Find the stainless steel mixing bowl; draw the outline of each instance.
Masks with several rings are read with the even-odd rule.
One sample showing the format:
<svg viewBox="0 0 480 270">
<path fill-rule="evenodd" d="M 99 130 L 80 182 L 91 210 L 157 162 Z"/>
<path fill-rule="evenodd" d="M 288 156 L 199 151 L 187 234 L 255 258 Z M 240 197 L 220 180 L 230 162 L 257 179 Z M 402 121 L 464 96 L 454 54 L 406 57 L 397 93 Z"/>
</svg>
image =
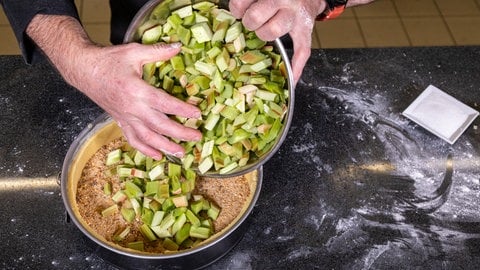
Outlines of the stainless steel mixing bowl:
<svg viewBox="0 0 480 270">
<path fill-rule="evenodd" d="M 280 39 L 277 39 L 271 43 L 275 47 L 276 52 L 280 54 L 285 64 L 287 73 L 288 101 L 287 105 L 288 109 L 286 113 L 282 129 L 276 139 L 272 148 L 260 157 L 248 163 L 247 165 L 239 167 L 225 174 L 220 174 L 216 171 L 212 170 L 206 172 L 204 175 L 219 177 L 230 177 L 244 174 L 260 167 L 272 157 L 279 149 L 286 137 L 293 117 L 294 101 L 295 96 L 293 75 L 288 55 Z M 124 43 L 135 42 L 140 42 L 141 38 L 138 32 L 139 27 L 150 18 L 152 11 L 161 5 L 167 10 L 170 8 L 177 9 L 189 4 L 192 2 L 202 2 L 200 1 L 180 1 L 176 0 L 176 4 L 178 1 L 185 4 L 176 5 L 170 5 L 175 0 L 151 0 L 144 5 L 138 12 L 131 23 L 124 37 Z M 228 9 L 228 1 L 220 1 L 210 1 L 217 3 L 220 8 Z"/>
</svg>

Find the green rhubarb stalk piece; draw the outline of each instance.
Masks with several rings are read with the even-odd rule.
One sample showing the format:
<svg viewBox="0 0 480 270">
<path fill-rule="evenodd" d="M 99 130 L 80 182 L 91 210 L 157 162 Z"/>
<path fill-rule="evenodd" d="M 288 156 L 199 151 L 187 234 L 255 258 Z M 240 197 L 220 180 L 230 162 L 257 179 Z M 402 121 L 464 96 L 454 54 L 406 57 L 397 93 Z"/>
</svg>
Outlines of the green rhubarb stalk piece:
<svg viewBox="0 0 480 270">
<path fill-rule="evenodd" d="M 132 206 L 133 209 L 136 215 L 136 216 L 140 216 L 141 214 L 141 208 L 142 208 L 139 202 L 136 198 L 130 198 L 129 201 Z"/>
<path fill-rule="evenodd" d="M 144 251 L 144 242 L 142 241 L 134 241 L 136 242 L 131 242 L 127 243 L 127 246 L 128 248 L 140 251 Z"/>
<path fill-rule="evenodd" d="M 184 223 L 184 225 L 176 232 L 175 237 L 175 242 L 179 245 L 180 245 L 190 236 L 189 234 L 191 226 L 191 224 L 189 223 Z"/>
<path fill-rule="evenodd" d="M 198 168 L 200 172 L 201 173 L 203 174 L 207 172 L 213 165 L 213 161 L 211 157 L 207 157 L 199 164 Z"/>
<path fill-rule="evenodd" d="M 151 28 L 145 31 L 142 36 L 142 43 L 145 44 L 153 44 L 157 43 L 161 36 L 163 32 L 162 29 L 163 28 L 161 25 L 157 25 L 157 26 Z"/>
<path fill-rule="evenodd" d="M 168 163 L 168 176 L 169 178 L 173 178 L 176 177 L 178 179 L 182 178 L 181 177 L 181 172 L 182 170 L 181 165 L 173 163 L 169 162 L 171 163 Z"/>
<path fill-rule="evenodd" d="M 165 199 L 170 197 L 170 187 L 168 183 L 161 183 L 163 184 L 159 184 L 158 188 L 157 195 L 156 197 Z"/>
<path fill-rule="evenodd" d="M 164 168 L 163 164 L 159 164 L 152 168 L 148 173 L 149 178 L 152 180 L 156 180 L 161 178 L 166 175 L 164 173 Z"/>
<path fill-rule="evenodd" d="M 105 195 L 111 195 L 112 191 L 112 184 L 110 182 L 106 182 L 104 185 L 103 191 Z"/>
<path fill-rule="evenodd" d="M 219 172 L 221 174 L 225 174 L 229 172 L 238 167 L 238 163 L 237 162 L 233 162 L 228 165 L 220 169 Z"/>
<path fill-rule="evenodd" d="M 188 206 L 188 202 L 187 197 L 186 195 L 178 195 L 171 198 L 173 203 L 174 203 L 175 207 L 186 207 Z"/>
<path fill-rule="evenodd" d="M 175 205 L 174 204 L 170 197 L 166 199 L 165 199 L 162 204 L 162 211 L 168 212 L 174 209 L 175 209 Z"/>
<path fill-rule="evenodd" d="M 190 207 L 191 211 L 195 214 L 197 214 L 201 211 L 203 207 L 203 202 L 202 200 L 198 200 L 190 203 Z M 187 212 L 190 211 L 189 209 Z"/>
<path fill-rule="evenodd" d="M 136 166 L 140 166 L 145 165 L 146 159 L 146 155 L 145 155 L 139 151 L 137 151 L 135 152 L 134 161 Z"/>
<path fill-rule="evenodd" d="M 150 181 L 145 184 L 145 190 L 144 195 L 147 196 L 152 196 L 156 195 L 159 189 L 160 182 L 158 181 Z"/>
<path fill-rule="evenodd" d="M 163 219 L 165 215 L 165 212 L 163 211 L 156 211 L 153 216 L 150 226 L 152 227 L 157 226 L 160 224 Z"/>
<path fill-rule="evenodd" d="M 207 211 L 207 215 L 213 220 L 215 220 L 217 219 L 220 212 L 220 208 L 216 205 L 212 203 L 210 203 L 210 207 Z"/>
<path fill-rule="evenodd" d="M 171 212 L 167 214 L 160 223 L 159 225 L 160 229 L 161 229 L 165 230 L 170 228 L 174 223 L 175 222 L 175 218 Z"/>
<path fill-rule="evenodd" d="M 143 192 L 141 188 L 132 182 L 132 181 L 129 180 L 125 182 L 125 194 L 126 194 L 128 198 L 139 198 L 143 196 Z"/>
<path fill-rule="evenodd" d="M 121 214 L 125 221 L 127 221 L 129 223 L 133 222 L 133 221 L 135 218 L 135 212 L 133 208 L 130 208 L 122 207 L 120 211 L 121 211 Z"/>
<path fill-rule="evenodd" d="M 227 30 L 225 38 L 225 42 L 228 43 L 233 41 L 242 33 L 243 29 L 241 22 L 237 21 L 231 25 Z"/>
<path fill-rule="evenodd" d="M 179 249 L 179 245 L 169 238 L 166 238 L 163 240 L 163 244 L 162 244 L 165 249 L 172 251 L 177 251 Z"/>
<path fill-rule="evenodd" d="M 122 231 L 121 231 L 113 237 L 114 240 L 118 242 L 123 241 L 130 232 L 131 230 L 130 226 L 125 227 Z"/>
<path fill-rule="evenodd" d="M 197 209 L 193 211 L 189 209 L 186 210 L 185 215 L 188 221 L 194 226 L 200 226 L 201 221 L 200 220 L 196 215 L 195 213 L 199 213 L 198 207 L 194 207 Z M 202 206 L 203 205 L 203 201 L 197 201 L 199 202 L 195 205 L 200 205 L 200 210 Z M 197 212 L 194 213 L 194 211 L 195 211 Z"/>
<path fill-rule="evenodd" d="M 153 219 L 154 212 L 150 209 L 146 208 L 142 208 L 142 212 L 141 219 L 144 224 L 151 224 L 151 223 Z"/>
<path fill-rule="evenodd" d="M 197 226 L 191 226 L 189 233 L 190 237 L 192 237 L 202 239 L 207 239 L 211 234 L 210 228 L 203 227 Z"/>
<path fill-rule="evenodd" d="M 155 235 L 159 238 L 163 238 L 172 237 L 172 235 L 169 229 L 164 229 L 159 226 L 153 226 L 149 228 L 155 233 Z"/>
<path fill-rule="evenodd" d="M 193 14 L 192 7 L 191 5 L 188 5 L 181 8 L 177 9 L 172 12 L 172 14 L 178 14 L 180 18 L 185 18 Z"/>
<path fill-rule="evenodd" d="M 154 233 L 147 224 L 144 224 L 140 226 L 140 231 L 142 235 L 143 235 L 146 240 L 151 241 L 155 241 L 157 238 Z"/>
<path fill-rule="evenodd" d="M 208 11 L 214 7 L 215 5 L 214 3 L 206 1 L 203 1 L 196 3 L 192 5 L 193 8 L 200 11 Z"/>
<path fill-rule="evenodd" d="M 184 213 L 177 217 L 173 225 L 172 224 L 171 231 L 172 235 L 175 235 L 183 226 L 186 223 L 187 219 L 185 214 Z"/>
<path fill-rule="evenodd" d="M 115 203 L 114 205 L 112 205 L 102 211 L 101 213 L 103 217 L 107 217 L 115 214 L 118 212 L 118 207 Z"/>
<path fill-rule="evenodd" d="M 106 165 L 109 166 L 119 162 L 121 160 L 122 156 L 122 151 L 121 149 L 117 149 L 108 153 L 107 156 Z"/>
<path fill-rule="evenodd" d="M 194 25 L 190 28 L 192 35 L 197 41 L 197 42 L 202 43 L 209 41 L 212 39 L 213 33 L 208 23 L 206 22 L 201 22 Z"/>
<path fill-rule="evenodd" d="M 127 196 L 123 190 L 121 190 L 117 191 L 112 197 L 112 200 L 116 203 L 118 203 L 123 202 L 126 198 L 127 200 Z"/>
<path fill-rule="evenodd" d="M 175 195 L 177 195 L 181 193 L 182 192 L 181 188 L 181 184 L 180 179 L 176 176 L 172 176 L 170 180 L 170 192 Z"/>
</svg>

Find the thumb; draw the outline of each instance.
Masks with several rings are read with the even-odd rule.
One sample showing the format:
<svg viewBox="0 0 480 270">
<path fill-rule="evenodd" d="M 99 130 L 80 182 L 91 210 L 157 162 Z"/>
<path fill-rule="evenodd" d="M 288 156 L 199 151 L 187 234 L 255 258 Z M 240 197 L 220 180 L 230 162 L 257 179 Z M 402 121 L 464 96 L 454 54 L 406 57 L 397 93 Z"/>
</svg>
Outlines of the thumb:
<svg viewBox="0 0 480 270">
<path fill-rule="evenodd" d="M 180 52 L 182 44 L 178 42 L 176 43 L 172 43 L 168 44 L 164 43 L 159 43 L 151 45 L 140 45 L 143 47 L 137 51 L 139 52 L 138 59 L 143 63 L 149 63 L 159 61 L 163 61 L 167 60 L 171 58 Z"/>
<path fill-rule="evenodd" d="M 304 68 L 311 54 L 311 39 L 303 37 L 303 39 L 295 36 L 295 33 L 293 33 L 292 38 L 294 40 L 293 45 L 294 50 L 292 60 L 292 69 L 294 77 L 295 83 L 298 82 L 302 74 Z"/>
</svg>

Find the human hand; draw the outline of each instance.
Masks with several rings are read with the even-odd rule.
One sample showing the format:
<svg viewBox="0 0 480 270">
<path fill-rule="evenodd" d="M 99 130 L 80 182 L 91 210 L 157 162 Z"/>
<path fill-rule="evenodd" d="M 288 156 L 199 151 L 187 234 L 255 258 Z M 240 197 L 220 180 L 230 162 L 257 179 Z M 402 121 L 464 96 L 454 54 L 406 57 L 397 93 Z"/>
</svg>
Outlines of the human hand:
<svg viewBox="0 0 480 270">
<path fill-rule="evenodd" d="M 201 118 L 201 112 L 197 107 L 182 101 L 157 88 L 150 85 L 142 79 L 143 64 L 167 60 L 180 52 L 181 43 L 146 45 L 134 43 L 111 46 L 101 46 L 91 41 L 80 22 L 73 17 L 61 15 L 51 15 L 37 14 L 27 27 L 26 33 L 45 54 L 63 77 L 65 81 L 82 92 L 101 107 L 116 120 L 130 144 L 144 154 L 159 160 L 162 156 L 162 152 L 179 157 L 184 156 L 184 149 L 167 137 L 185 141 L 196 141 L 201 139 L 201 132 L 192 128 L 188 128 L 169 118 L 168 115 L 175 115 L 190 118 Z"/>
<path fill-rule="evenodd" d="M 164 91 L 151 86 L 142 79 L 142 68 L 145 63 L 168 60 L 180 51 L 180 44 L 169 44 L 143 45 L 135 43 L 103 47 L 89 47 L 82 55 L 81 61 L 76 62 L 74 73 L 69 75 L 67 79 L 70 83 L 83 92 L 116 120 L 130 144 L 141 152 L 156 159 L 160 159 L 163 153 L 171 154 L 181 158 L 185 150 L 179 145 L 171 141 L 168 137 L 186 141 L 195 141 L 201 139 L 201 133 L 197 130 L 188 128 L 169 118 L 168 115 L 176 115 L 189 118 L 198 118 L 202 115 L 199 109 L 176 98 Z"/>
<path fill-rule="evenodd" d="M 230 0 L 229 4 L 229 8 L 232 14 L 237 18 L 241 18 L 244 25 L 247 29 L 255 31 L 258 37 L 269 42 L 288 33 L 293 40 L 294 52 L 292 60 L 292 69 L 295 82 L 300 79 L 303 69 L 311 53 L 311 38 L 316 16 L 322 12 L 325 8 L 326 4 L 324 0 L 318 0 L 314 1 L 310 0 Z"/>
</svg>

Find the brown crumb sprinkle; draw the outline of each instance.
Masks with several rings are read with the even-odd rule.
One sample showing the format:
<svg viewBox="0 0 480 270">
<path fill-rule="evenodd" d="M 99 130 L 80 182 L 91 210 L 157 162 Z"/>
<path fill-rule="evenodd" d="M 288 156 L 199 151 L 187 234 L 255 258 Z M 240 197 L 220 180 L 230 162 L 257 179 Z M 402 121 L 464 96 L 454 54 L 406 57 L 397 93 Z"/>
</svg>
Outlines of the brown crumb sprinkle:
<svg viewBox="0 0 480 270">
<path fill-rule="evenodd" d="M 125 240 L 117 244 L 126 247 L 127 243 L 144 239 L 138 228 L 143 224 L 137 219 L 131 223 L 125 221 L 119 212 L 104 218 L 100 212 L 115 203 L 111 198 L 111 195 L 104 194 L 104 187 L 106 183 L 110 183 L 112 187 L 112 194 L 121 189 L 120 180 L 115 176 L 109 176 L 106 172 L 108 169 L 105 163 L 106 157 L 109 152 L 122 146 L 127 142 L 123 137 L 117 139 L 102 147 L 90 158 L 82 172 L 81 178 L 79 179 L 76 196 L 77 205 L 81 216 L 91 229 L 103 237 L 108 241 L 114 242 L 113 237 L 129 225 L 131 227 L 131 231 Z M 193 194 L 200 194 L 219 206 L 221 210 L 219 216 L 214 222 L 215 232 L 219 232 L 227 226 L 240 214 L 251 191 L 248 179 L 244 176 L 240 176 L 229 178 L 215 178 L 199 177 L 196 182 L 196 187 Z M 163 253 L 164 251 L 160 241 L 153 241 L 145 244 L 145 251 L 155 253 Z"/>
</svg>

